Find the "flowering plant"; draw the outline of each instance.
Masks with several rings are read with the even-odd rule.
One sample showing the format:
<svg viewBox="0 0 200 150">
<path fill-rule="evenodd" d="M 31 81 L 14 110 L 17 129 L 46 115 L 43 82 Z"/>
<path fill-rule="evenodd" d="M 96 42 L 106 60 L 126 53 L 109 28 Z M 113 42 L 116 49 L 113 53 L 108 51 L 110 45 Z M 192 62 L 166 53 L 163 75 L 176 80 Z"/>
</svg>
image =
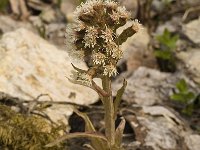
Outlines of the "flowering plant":
<svg viewBox="0 0 200 150">
<path fill-rule="evenodd" d="M 125 120 L 122 118 L 121 122 L 117 128 L 115 126 L 115 121 L 117 114 L 119 104 L 127 83 L 125 80 L 121 89 L 119 89 L 115 101 L 112 96 L 111 82 L 111 78 L 117 74 L 117 70 L 116 68 L 118 61 L 122 58 L 123 52 L 120 47 L 128 38 L 138 32 L 141 26 L 137 20 L 132 21 L 130 26 L 124 30 L 121 34 L 117 34 L 117 29 L 125 25 L 129 21 L 131 21 L 130 14 L 124 7 L 119 6 L 119 4 L 110 0 L 89 0 L 85 3 L 82 3 L 76 10 L 74 14 L 74 18 L 73 22 L 68 24 L 66 38 L 67 36 L 67 43 L 70 50 L 69 53 L 70 56 L 77 59 L 89 62 L 90 65 L 88 70 L 83 70 L 78 68 L 73 65 L 75 71 L 73 71 L 70 81 L 76 84 L 80 84 L 91 88 L 95 90 L 99 95 L 105 109 L 105 136 L 98 134 L 87 115 L 77 111 L 75 111 L 78 115 L 82 117 L 86 123 L 86 132 L 82 133 L 74 133 L 63 136 L 62 138 L 46 146 L 52 146 L 65 139 L 77 137 L 85 137 L 91 139 L 91 144 L 90 148 L 97 150 L 121 150 L 122 148 L 121 144 L 123 132 L 125 125 Z M 95 78 L 100 78 L 102 81 L 102 88 L 97 85 L 93 80 Z"/>
</svg>

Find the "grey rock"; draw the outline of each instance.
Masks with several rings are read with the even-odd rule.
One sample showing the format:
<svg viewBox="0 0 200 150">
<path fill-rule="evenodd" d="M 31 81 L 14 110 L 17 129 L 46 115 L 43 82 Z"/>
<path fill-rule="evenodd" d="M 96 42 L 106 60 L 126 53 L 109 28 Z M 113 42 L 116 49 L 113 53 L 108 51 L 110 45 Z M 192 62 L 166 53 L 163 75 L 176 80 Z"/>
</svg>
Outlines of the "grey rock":
<svg viewBox="0 0 200 150">
<path fill-rule="evenodd" d="M 200 148 L 200 141 L 199 143 L 200 139 L 200 135 L 195 134 L 191 134 L 191 135 L 185 137 L 185 141 L 189 149 L 190 150 L 199 150 Z"/>
<path fill-rule="evenodd" d="M 21 27 L 22 29 L 22 27 L 26 29 L 33 31 L 31 32 L 36 32 L 36 31 L 32 25 L 30 23 L 26 22 L 22 22 L 16 21 L 10 17 L 8 16 L 0 15 L 0 31 L 3 33 L 10 32 L 8 31 L 13 31 Z"/>
<path fill-rule="evenodd" d="M 156 30 L 156 34 L 159 35 L 163 34 L 164 30 L 167 29 L 168 29 L 168 31 L 172 32 L 176 32 L 178 29 L 181 21 L 181 17 L 179 16 L 173 16 L 171 20 L 167 21 L 163 24 L 160 24 Z"/>
<path fill-rule="evenodd" d="M 40 15 L 41 19 L 46 22 L 49 23 L 56 21 L 56 14 L 55 10 L 51 7 L 46 7 L 43 11 L 42 9 L 42 13 Z"/>
<path fill-rule="evenodd" d="M 170 97 L 168 97 L 171 93 L 175 83 L 176 83 L 177 79 L 176 77 L 172 75 L 167 73 L 163 73 L 157 70 L 151 69 L 144 67 L 139 67 L 135 72 L 130 75 L 127 76 L 126 79 L 128 83 L 124 94 L 123 95 L 123 99 L 131 103 L 135 103 L 139 105 L 152 105 L 156 103 L 159 103 L 163 101 L 168 99 Z M 117 90 L 118 89 L 122 86 L 121 85 L 122 81 L 120 77 L 113 83 L 114 93 L 115 95 Z"/>
<path fill-rule="evenodd" d="M 184 0 L 183 2 L 190 5 L 197 6 L 199 3 L 200 5 L 200 1 L 198 0 Z"/>
<path fill-rule="evenodd" d="M 136 0 L 118 0 L 118 1 L 121 5 L 126 7 L 127 10 L 131 12 L 133 18 L 135 18 L 137 14 L 139 7 L 138 1 Z"/>
<path fill-rule="evenodd" d="M 128 83 L 124 93 L 122 97 L 122 99 L 128 102 L 129 103 L 135 103 L 140 106 L 150 106 L 156 104 L 163 104 L 164 101 L 168 101 L 173 93 L 173 90 L 176 89 L 176 83 L 181 80 L 179 79 L 184 79 L 188 85 L 191 91 L 195 93 L 199 93 L 199 88 L 197 84 L 192 80 L 183 72 L 177 72 L 173 74 L 161 72 L 159 70 L 147 68 L 148 67 L 140 67 L 132 73 L 128 72 L 126 72 L 120 75 L 113 83 L 113 94 L 116 95 L 118 89 L 120 89 L 122 85 L 124 78 L 126 79 Z"/>
<path fill-rule="evenodd" d="M 129 122 L 134 131 L 136 141 L 131 142 L 128 147 L 131 149 L 135 149 L 140 148 L 146 150 L 197 150 L 199 147 L 199 135 L 194 135 L 188 124 L 173 110 L 164 106 L 143 106 L 141 107 L 137 105 L 132 105 L 130 112 L 134 112 L 135 115 L 125 115 L 126 120 Z"/>
<path fill-rule="evenodd" d="M 29 31 L 22 28 L 15 31 L 4 34 L 0 42 L 0 91 L 8 94 L 14 97 L 17 97 L 23 99 L 31 100 L 35 99 L 38 95 L 43 94 L 48 94 L 51 98 L 47 97 L 43 97 L 39 100 L 45 100 L 62 101 L 75 103 L 79 104 L 86 105 L 93 103 L 98 100 L 98 95 L 90 89 L 82 86 L 76 85 L 68 81 L 66 77 L 70 77 L 72 69 L 70 59 L 66 52 L 62 50 L 58 50 L 57 48 L 38 36 Z M 52 120 L 56 122 L 59 120 L 61 120 L 67 124 L 67 119 L 72 112 L 74 107 L 63 105 L 53 105 L 53 107 L 48 108 L 46 111 L 47 115 L 49 115 Z M 79 62 L 75 64 L 78 67 L 85 69 L 88 67 L 83 63 Z"/>
<path fill-rule="evenodd" d="M 73 11 L 75 10 L 78 3 L 77 0 L 72 0 L 74 1 L 70 0 L 62 0 L 61 5 L 61 11 L 65 16 L 68 21 L 72 16 Z"/>
<path fill-rule="evenodd" d="M 200 49 L 196 48 L 198 49 L 186 49 L 188 50 L 184 52 L 180 52 L 176 54 L 179 59 L 180 59 L 182 63 L 180 64 L 185 68 L 183 68 L 188 75 L 191 76 L 192 79 L 197 82 L 200 83 L 200 66 L 199 68 L 200 64 Z"/>
<path fill-rule="evenodd" d="M 142 111 L 145 115 L 138 117 L 137 117 L 140 124 L 146 128 L 147 134 L 145 138 L 145 140 L 144 145 L 152 147 L 155 150 L 182 150 L 185 148 L 184 143 L 183 137 L 189 133 L 189 129 L 185 127 L 184 122 L 178 118 L 175 114 L 166 108 L 162 106 L 154 106 L 148 107 L 150 106 L 144 106 L 143 108 L 142 106 Z"/>
<path fill-rule="evenodd" d="M 191 40 L 195 43 L 200 45 L 200 27 L 199 29 L 200 23 L 200 18 L 195 20 L 194 20 L 184 25 L 183 26 L 183 31 L 189 38 Z"/>
</svg>

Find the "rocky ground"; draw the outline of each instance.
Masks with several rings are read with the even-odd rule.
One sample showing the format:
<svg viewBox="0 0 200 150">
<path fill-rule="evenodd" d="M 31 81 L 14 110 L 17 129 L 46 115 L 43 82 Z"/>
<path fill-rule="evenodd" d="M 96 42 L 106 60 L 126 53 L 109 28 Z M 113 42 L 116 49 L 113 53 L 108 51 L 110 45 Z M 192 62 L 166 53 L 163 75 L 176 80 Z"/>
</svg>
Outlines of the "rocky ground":
<svg viewBox="0 0 200 150">
<path fill-rule="evenodd" d="M 136 36 L 130 37 L 126 43 L 121 46 L 124 52 L 124 57 L 118 64 L 118 74 L 113 80 L 113 97 L 118 89 L 120 88 L 124 78 L 129 82 L 123 96 L 123 100 L 120 111 L 118 115 L 119 119 L 122 115 L 126 120 L 126 125 L 123 142 L 125 149 L 130 150 L 200 150 L 200 35 L 200 0 L 117 0 L 131 12 L 133 18 L 138 18 L 143 25 L 143 30 L 139 32 Z M 80 4 L 79 0 L 9 0 L 1 0 L 0 7 L 0 104 L 8 106 L 17 113 L 21 113 L 27 115 L 39 114 L 49 122 L 57 124 L 64 124 L 65 128 L 65 132 L 75 132 L 84 130 L 84 124 L 82 120 L 72 112 L 75 106 L 90 116 L 99 132 L 103 132 L 103 110 L 97 94 L 93 91 L 82 86 L 75 85 L 69 82 L 66 77 L 70 76 L 72 68 L 70 59 L 66 51 L 68 48 L 65 44 L 65 32 L 66 24 L 71 20 L 72 14 L 76 6 Z M 86 142 L 83 138 L 76 140 L 71 140 L 66 143 L 66 149 L 75 150 L 80 150 L 87 149 L 82 145 Z M 75 62 L 78 67 L 83 68 L 87 68 L 87 64 Z M 5 144 L 2 139 L 2 135 L 0 135 L 0 148 L 4 148 Z M 121 27 L 118 32 L 120 32 L 126 27 Z M 2 128 L 1 124 L 2 118 L 0 120 L 0 129 Z"/>
</svg>

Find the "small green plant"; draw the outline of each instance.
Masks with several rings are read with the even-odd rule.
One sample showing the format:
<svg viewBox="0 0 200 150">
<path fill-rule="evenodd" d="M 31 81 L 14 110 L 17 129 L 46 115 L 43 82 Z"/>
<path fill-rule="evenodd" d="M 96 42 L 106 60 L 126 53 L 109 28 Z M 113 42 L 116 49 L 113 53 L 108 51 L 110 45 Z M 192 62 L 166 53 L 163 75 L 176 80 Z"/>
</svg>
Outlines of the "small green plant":
<svg viewBox="0 0 200 150">
<path fill-rule="evenodd" d="M 174 72 L 176 69 L 175 60 L 174 51 L 176 48 L 176 43 L 179 38 L 179 36 L 177 35 L 173 35 L 166 29 L 165 29 L 162 35 L 157 36 L 156 39 L 158 40 L 159 44 L 159 49 L 156 49 L 155 51 L 155 55 L 158 61 L 161 71 L 172 72 Z"/>
<path fill-rule="evenodd" d="M 0 3 L 0 11 L 5 11 L 5 10 L 9 3 L 9 0 L 1 0 Z"/>
<path fill-rule="evenodd" d="M 98 133 L 95 129 L 92 123 L 87 115 L 76 110 L 75 112 L 81 117 L 83 118 L 86 124 L 85 133 L 74 133 L 66 135 L 57 140 L 52 143 L 48 144 L 47 147 L 52 146 L 66 139 L 72 138 L 83 137 L 87 138 L 91 140 L 91 149 L 96 150 L 121 150 L 123 149 L 121 144 L 122 140 L 123 132 L 125 125 L 125 119 L 122 118 L 121 122 L 117 128 L 115 128 L 115 122 L 117 115 L 119 105 L 127 83 L 124 79 L 123 86 L 119 89 L 117 94 L 116 99 L 113 100 L 112 93 L 111 82 L 111 78 L 117 74 L 116 66 L 119 60 L 122 58 L 123 52 L 120 48 L 120 45 L 126 41 L 128 37 L 132 36 L 139 31 L 141 25 L 138 22 L 138 20 L 134 20 L 130 26 L 125 29 L 119 36 L 116 32 L 118 28 L 126 24 L 129 19 L 130 21 L 130 13 L 126 11 L 124 7 L 119 6 L 119 4 L 113 1 L 109 0 L 90 0 L 85 3 L 83 3 L 76 9 L 75 13 L 75 20 L 68 25 L 67 32 L 67 39 L 68 47 L 70 50 L 69 54 L 74 58 L 78 58 L 80 60 L 87 60 L 90 62 L 90 66 L 88 70 L 83 70 L 73 65 L 75 71 L 73 71 L 70 81 L 76 84 L 84 85 L 85 86 L 91 88 L 97 92 L 100 97 L 104 107 L 105 111 L 104 122 L 105 120 L 105 135 Z M 102 82 L 102 88 L 94 82 L 93 78 L 100 78 Z"/>
<path fill-rule="evenodd" d="M 181 79 L 176 85 L 176 87 L 178 91 L 178 92 L 173 94 L 172 96 L 171 94 L 171 99 L 175 101 L 179 102 L 185 105 L 183 110 L 181 111 L 184 113 L 190 115 L 192 114 L 194 107 L 194 102 L 197 96 L 196 95 L 196 94 L 189 90 L 188 86 L 185 80 L 183 79 Z"/>
</svg>

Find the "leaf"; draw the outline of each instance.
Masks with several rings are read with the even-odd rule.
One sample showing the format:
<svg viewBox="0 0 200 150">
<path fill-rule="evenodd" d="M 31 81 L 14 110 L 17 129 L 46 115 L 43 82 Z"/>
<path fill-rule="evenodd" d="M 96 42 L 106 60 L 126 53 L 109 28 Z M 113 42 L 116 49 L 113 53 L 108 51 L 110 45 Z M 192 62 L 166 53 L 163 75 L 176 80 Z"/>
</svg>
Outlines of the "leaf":
<svg viewBox="0 0 200 150">
<path fill-rule="evenodd" d="M 188 87 L 187 84 L 184 79 L 181 79 L 176 85 L 177 89 L 181 92 L 184 93 L 188 91 Z"/>
<path fill-rule="evenodd" d="M 125 129 L 125 124 L 126 122 L 124 118 L 122 116 L 122 119 L 119 125 L 116 130 L 115 135 L 115 143 L 117 147 L 120 147 L 122 142 L 124 127 Z"/>
<path fill-rule="evenodd" d="M 154 53 L 156 57 L 160 58 L 164 60 L 171 60 L 173 55 L 172 56 L 173 53 L 171 51 L 167 50 L 156 50 Z"/>
<path fill-rule="evenodd" d="M 182 112 L 183 113 L 190 116 L 192 115 L 194 109 L 194 105 L 192 104 L 188 105 L 187 104 L 186 108 L 183 109 Z"/>
<path fill-rule="evenodd" d="M 168 29 L 165 29 L 162 35 L 157 36 L 157 40 L 163 45 L 167 46 L 170 50 L 172 50 L 176 48 L 176 43 L 179 38 L 179 36 L 177 35 L 172 36 L 170 32 L 169 33 Z"/>
<path fill-rule="evenodd" d="M 196 97 L 194 93 L 192 92 L 187 92 L 189 93 L 185 94 L 185 98 L 186 98 L 188 102 L 192 100 L 192 102 L 195 98 Z"/>
<path fill-rule="evenodd" d="M 76 67 L 75 65 L 71 63 L 72 67 L 77 71 L 80 73 L 86 73 L 87 71 Z"/>
<path fill-rule="evenodd" d="M 93 132 L 95 133 L 96 131 L 91 121 L 87 115 L 87 114 L 81 112 L 76 109 L 73 111 L 84 120 L 86 125 L 85 126 L 85 131 L 88 132 Z M 95 150 L 99 150 L 97 149 L 101 150 L 101 148 L 105 149 L 107 145 L 106 143 L 99 139 L 96 139 L 90 138 L 92 145 L 95 149 Z"/>
<path fill-rule="evenodd" d="M 87 115 L 87 114 L 81 112 L 76 109 L 74 109 L 74 112 L 83 119 L 84 119 L 84 120 L 86 124 L 85 130 L 91 132 L 96 132 L 96 131 L 91 121 Z"/>
<path fill-rule="evenodd" d="M 116 118 L 117 113 L 119 105 L 121 101 L 121 99 L 127 85 L 127 82 L 124 78 L 123 85 L 117 92 L 116 98 L 114 102 L 114 117 Z"/>
<path fill-rule="evenodd" d="M 107 139 L 103 136 L 96 133 L 88 133 L 86 132 L 82 133 L 78 132 L 76 133 L 71 133 L 63 136 L 53 142 L 46 145 L 44 146 L 47 147 L 51 147 L 56 145 L 65 140 L 73 138 L 82 138 L 80 137 L 88 138 L 99 139 L 106 142 L 107 144 Z"/>
<path fill-rule="evenodd" d="M 188 102 L 187 101 L 185 98 L 185 95 L 184 95 L 180 93 L 176 93 L 172 95 L 171 98 L 172 100 L 184 103 Z"/>
</svg>

